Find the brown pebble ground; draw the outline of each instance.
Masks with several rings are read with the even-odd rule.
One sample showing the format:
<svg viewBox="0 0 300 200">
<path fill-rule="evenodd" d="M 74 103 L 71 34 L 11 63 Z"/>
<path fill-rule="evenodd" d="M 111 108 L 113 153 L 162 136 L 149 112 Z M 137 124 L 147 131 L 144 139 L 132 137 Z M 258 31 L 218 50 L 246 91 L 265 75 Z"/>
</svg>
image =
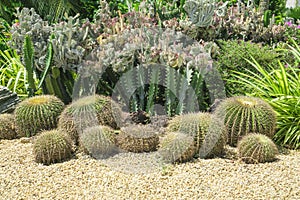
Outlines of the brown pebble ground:
<svg viewBox="0 0 300 200">
<path fill-rule="evenodd" d="M 65 162 L 46 166 L 35 163 L 32 151 L 32 143 L 23 142 L 19 139 L 14 140 L 0 140 L 0 199 L 11 200 L 54 199 L 102 199 L 201 199 L 299 199 L 300 195 L 300 151 L 290 151 L 287 155 L 281 154 L 276 162 L 261 164 L 245 164 L 240 161 L 221 158 L 196 160 L 192 162 L 178 165 L 162 165 L 155 161 L 155 153 L 142 154 L 124 153 L 105 160 L 96 160 L 80 154 L 77 158 Z"/>
</svg>

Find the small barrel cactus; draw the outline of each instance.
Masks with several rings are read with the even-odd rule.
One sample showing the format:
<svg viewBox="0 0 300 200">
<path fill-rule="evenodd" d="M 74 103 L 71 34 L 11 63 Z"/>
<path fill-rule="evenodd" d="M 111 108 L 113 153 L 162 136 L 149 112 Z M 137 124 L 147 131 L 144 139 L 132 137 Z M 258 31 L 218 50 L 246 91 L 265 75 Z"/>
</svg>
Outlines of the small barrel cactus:
<svg viewBox="0 0 300 200">
<path fill-rule="evenodd" d="M 49 165 L 49 164 L 61 162 L 72 157 L 72 144 L 71 140 L 68 135 L 57 129 L 53 129 L 53 130 L 41 132 L 35 139 L 33 147 L 33 151 L 35 158 L 36 162 L 46 164 L 44 165 Z"/>
<path fill-rule="evenodd" d="M 194 144 L 194 138 L 191 136 L 184 133 L 178 132 L 169 132 L 161 139 L 160 144 L 158 149 L 158 153 L 162 160 L 167 163 L 179 163 L 186 162 L 192 159 L 196 152 L 196 148 Z"/>
<path fill-rule="evenodd" d="M 264 135 L 255 133 L 250 133 L 242 138 L 239 142 L 238 145 L 238 152 L 239 158 L 240 158 L 245 162 L 250 164 L 257 163 L 261 163 L 274 161 L 278 152 L 278 150 L 276 146 L 272 140 L 268 137 Z"/>
<path fill-rule="evenodd" d="M 232 146 L 236 146 L 239 139 L 243 136 L 251 132 L 260 133 L 269 137 L 272 138 L 274 134 L 276 126 L 276 115 L 274 111 L 270 105 L 264 101 L 258 98 L 252 97 L 240 96 L 232 97 L 222 101 L 215 111 L 215 115 L 224 120 L 228 133 L 228 144 Z"/>
<path fill-rule="evenodd" d="M 14 139 L 18 136 L 17 135 L 15 131 L 14 115 L 12 114 L 4 113 L 6 114 L 0 114 L 0 139 Z"/>
<path fill-rule="evenodd" d="M 209 113 L 203 113 L 199 112 L 197 113 L 190 113 L 174 117 L 173 119 L 169 121 L 166 131 L 169 132 L 175 132 L 179 131 L 180 132 L 188 135 L 194 138 L 194 142 L 198 156 L 201 158 L 204 158 L 221 155 L 225 149 L 225 145 L 227 140 L 225 127 L 219 119 L 213 115 Z"/>
<path fill-rule="evenodd" d="M 64 108 L 64 103 L 58 98 L 52 95 L 41 95 L 26 99 L 19 104 L 16 108 L 14 113 L 15 117 L 16 131 L 19 137 L 27 136 L 28 137 L 35 135 L 42 130 L 49 130 L 53 129 L 57 127 L 58 118 Z"/>
<path fill-rule="evenodd" d="M 75 144 L 78 144 L 79 135 L 83 133 L 84 129 L 88 127 L 100 125 L 106 125 L 111 127 L 115 129 L 118 128 L 119 124 L 122 114 L 120 107 L 110 98 L 105 96 L 99 95 L 94 95 L 90 96 L 83 97 L 73 102 L 65 108 L 59 118 L 58 127 L 63 130 L 67 132 L 71 137 Z"/>
<path fill-rule="evenodd" d="M 144 152 L 148 152 L 157 150 L 157 147 L 159 143 L 159 138 L 156 130 L 148 125 L 145 125 L 133 124 L 126 127 L 122 127 L 120 133 L 117 135 L 116 140 L 118 146 L 122 149 L 128 151 L 137 153 Z"/>
<path fill-rule="evenodd" d="M 13 112 L 16 106 L 20 101 L 16 93 L 14 93 L 7 88 L 2 86 L 0 86 L 0 114 L 3 113 L 8 113 Z"/>
<path fill-rule="evenodd" d="M 118 149 L 116 145 L 115 144 L 115 132 L 111 127 L 105 126 L 94 126 L 92 127 L 86 128 L 80 136 L 79 138 L 80 144 L 88 154 L 97 159 L 102 159 L 107 158 L 117 153 L 118 153 Z"/>
</svg>

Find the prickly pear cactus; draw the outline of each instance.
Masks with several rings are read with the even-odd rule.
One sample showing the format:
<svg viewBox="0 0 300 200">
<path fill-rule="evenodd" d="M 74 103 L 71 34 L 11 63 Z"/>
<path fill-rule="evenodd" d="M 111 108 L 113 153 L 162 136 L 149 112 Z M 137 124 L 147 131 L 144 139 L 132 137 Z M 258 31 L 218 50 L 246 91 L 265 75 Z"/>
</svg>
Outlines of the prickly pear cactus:
<svg viewBox="0 0 300 200">
<path fill-rule="evenodd" d="M 72 157 L 72 145 L 71 140 L 68 135 L 64 134 L 63 132 L 56 129 L 48 131 L 45 131 L 38 135 L 34 142 L 33 149 L 33 153 L 35 157 L 36 162 L 41 163 L 48 165 L 54 163 L 61 162 Z"/>
<path fill-rule="evenodd" d="M 117 136 L 117 145 L 123 150 L 137 153 L 142 152 L 148 152 L 157 150 L 157 147 L 159 143 L 159 138 L 156 130 L 153 128 L 147 125 L 142 125 L 134 124 L 126 127 L 122 127 L 120 132 Z"/>
<path fill-rule="evenodd" d="M 88 154 L 97 159 L 102 159 L 107 158 L 114 155 L 114 154 L 118 153 L 118 149 L 116 145 L 115 144 L 115 134 L 114 130 L 110 127 L 106 126 L 95 126 L 87 128 L 86 128 L 80 136 L 79 141 L 80 139 L 80 144 Z"/>
<path fill-rule="evenodd" d="M 260 133 L 269 137 L 272 138 L 274 134 L 276 126 L 276 115 L 274 111 L 270 105 L 264 101 L 258 98 L 253 97 L 241 96 L 232 97 L 225 100 L 217 107 L 215 111 L 215 115 L 224 120 L 224 123 L 227 129 L 228 139 L 228 144 L 232 146 L 236 146 L 238 141 L 242 136 L 246 135 L 251 132 Z"/>
<path fill-rule="evenodd" d="M 179 163 L 186 162 L 192 159 L 196 152 L 196 149 L 194 143 L 194 138 L 184 133 L 178 132 L 170 132 L 161 139 L 158 151 L 158 153 L 160 157 L 164 162 L 169 163 Z"/>
<path fill-rule="evenodd" d="M 8 88 L 1 86 L 0 87 L 0 114 L 3 113 L 8 113 L 13 112 L 16 106 L 20 101 L 16 93 L 11 92 Z"/>
<path fill-rule="evenodd" d="M 276 146 L 272 140 L 268 137 L 264 135 L 255 133 L 252 133 L 245 136 L 239 141 L 238 146 L 238 152 L 239 158 L 240 158 L 245 162 L 250 164 L 259 163 L 270 162 L 275 160 L 277 153 L 278 155 L 278 150 Z"/>
</svg>

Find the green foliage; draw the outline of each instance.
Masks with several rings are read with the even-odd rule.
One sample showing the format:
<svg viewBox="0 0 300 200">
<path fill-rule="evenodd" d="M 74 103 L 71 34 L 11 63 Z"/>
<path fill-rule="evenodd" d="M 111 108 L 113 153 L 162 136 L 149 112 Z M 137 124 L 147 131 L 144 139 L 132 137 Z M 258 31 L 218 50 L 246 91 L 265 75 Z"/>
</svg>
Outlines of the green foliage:
<svg viewBox="0 0 300 200">
<path fill-rule="evenodd" d="M 26 136 L 29 137 L 35 135 L 42 130 L 49 130 L 57 127 L 58 116 L 60 115 L 64 108 L 64 105 L 62 101 L 56 97 L 51 95 L 41 95 L 26 99 L 20 103 L 19 103 L 14 112 L 15 116 L 16 129 L 18 136 L 22 137 Z"/>
<path fill-rule="evenodd" d="M 61 131 L 54 129 L 55 130 L 45 131 L 41 132 L 35 139 L 33 147 L 33 152 L 35 159 L 36 162 L 48 165 L 55 163 L 61 162 L 72 157 L 72 144 L 70 138 Z"/>
<path fill-rule="evenodd" d="M 262 134 L 272 138 L 275 132 L 276 124 L 276 115 L 272 107 L 268 103 L 263 100 L 259 98 L 243 96 L 237 96 L 226 99 L 219 104 L 215 111 L 216 116 L 222 119 L 226 127 L 228 136 L 228 144 L 232 146 L 236 146 L 241 137 L 250 133 L 253 132 Z"/>
<path fill-rule="evenodd" d="M 286 11 L 286 17 L 293 18 L 296 22 L 296 20 L 300 19 L 300 7 L 294 7 L 296 8 L 291 8 Z"/>
<path fill-rule="evenodd" d="M 286 145 L 291 148 L 300 148 L 300 130 L 299 126 L 300 120 L 300 111 L 299 107 L 300 103 L 300 71 L 299 66 L 295 65 L 286 64 L 279 62 L 279 69 L 273 68 L 266 70 L 263 66 L 253 59 L 252 61 L 248 60 L 259 73 L 257 74 L 252 72 L 248 74 L 236 72 L 236 77 L 239 78 L 238 83 L 248 87 L 251 91 L 249 95 L 260 97 L 269 103 L 274 109 L 277 115 L 277 131 L 273 139 L 280 145 Z M 288 50 L 293 53 L 294 57 L 300 62 L 300 47 L 294 42 L 293 46 L 288 45 L 290 49 Z"/>
<path fill-rule="evenodd" d="M 239 141 L 238 146 L 238 152 L 239 158 L 240 158 L 245 162 L 249 164 L 260 163 L 270 162 L 275 160 L 278 153 L 278 149 L 274 143 L 271 139 L 264 135 L 255 133 L 252 133 L 246 136 L 245 136 Z"/>
<path fill-rule="evenodd" d="M 80 145 L 86 150 L 88 154 L 97 159 L 102 159 L 107 158 L 117 153 L 118 152 L 118 148 L 115 144 L 115 133 L 113 129 L 107 126 L 92 126 L 94 127 L 90 127 L 86 128 L 80 136 L 79 141 L 80 139 Z"/>
<path fill-rule="evenodd" d="M 143 152 L 148 152 L 157 150 L 157 147 L 159 143 L 159 138 L 155 129 L 147 125 L 142 125 L 135 124 L 124 127 L 121 128 L 121 132 L 117 135 L 116 139 L 118 147 L 119 147 L 124 150 L 127 151 L 138 153 Z"/>
<path fill-rule="evenodd" d="M 197 156 L 204 158 L 221 155 L 224 151 L 224 147 L 227 141 L 227 137 L 224 125 L 220 119 L 209 113 L 187 113 L 189 114 L 180 115 L 175 117 L 169 121 L 166 131 L 169 132 L 180 132 L 185 134 L 194 138 L 194 143 Z"/>
<path fill-rule="evenodd" d="M 9 113 L 13 112 L 16 106 L 19 102 L 20 101 L 16 93 L 11 92 L 8 88 L 1 86 L 0 87 L 0 113 Z"/>
<path fill-rule="evenodd" d="M 14 139 L 18 136 L 17 135 L 15 131 L 14 116 L 13 114 L 0 114 L 0 140 L 3 139 L 8 139 L 6 140 Z"/>
<path fill-rule="evenodd" d="M 183 133 L 177 132 L 170 132 L 161 139 L 158 151 L 158 153 L 162 160 L 167 163 L 180 163 L 184 162 L 189 161 L 192 159 L 196 152 L 196 149 L 194 145 L 193 137 Z"/>
<path fill-rule="evenodd" d="M 245 73 L 249 70 L 254 73 L 257 71 L 244 59 L 249 59 L 253 56 L 260 63 L 264 66 L 270 65 L 277 66 L 278 61 L 281 57 L 281 55 L 270 47 L 266 45 L 258 44 L 250 42 L 246 42 L 238 40 L 234 40 L 230 41 L 219 41 L 220 49 L 219 54 L 216 59 L 217 60 L 216 64 L 219 72 L 222 78 L 225 82 L 225 87 L 226 95 L 229 96 L 239 95 L 243 95 L 247 92 L 247 88 L 241 86 L 241 85 L 231 81 L 237 79 L 233 75 L 232 71 L 239 71 Z"/>
<path fill-rule="evenodd" d="M 59 118 L 58 127 L 68 133 L 75 144 L 78 144 L 78 140 L 81 133 L 82 134 L 85 128 L 98 125 L 106 125 L 111 127 L 115 129 L 120 125 L 121 121 L 121 110 L 116 103 L 114 103 L 112 99 L 108 97 L 100 95 L 93 95 L 89 96 L 83 97 L 74 101 L 66 107 L 62 113 Z"/>
</svg>

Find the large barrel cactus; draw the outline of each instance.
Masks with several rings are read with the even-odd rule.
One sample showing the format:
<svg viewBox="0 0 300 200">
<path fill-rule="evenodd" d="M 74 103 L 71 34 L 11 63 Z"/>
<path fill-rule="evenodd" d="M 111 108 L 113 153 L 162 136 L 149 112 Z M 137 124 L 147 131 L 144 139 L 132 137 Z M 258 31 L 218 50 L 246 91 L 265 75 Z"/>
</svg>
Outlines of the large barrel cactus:
<svg viewBox="0 0 300 200">
<path fill-rule="evenodd" d="M 250 164 L 259 163 L 270 162 L 275 160 L 278 153 L 278 150 L 276 146 L 272 140 L 266 136 L 261 134 L 256 134 L 252 133 L 254 134 L 249 134 L 245 136 L 239 141 L 238 146 L 238 152 L 239 158 L 243 160 L 245 162 Z"/>
<path fill-rule="evenodd" d="M 106 125 L 111 127 L 115 129 L 119 127 L 119 122 L 121 123 L 122 113 L 120 108 L 117 103 L 116 103 L 109 97 L 104 96 L 100 95 L 92 95 L 90 96 L 83 97 L 73 102 L 64 109 L 59 118 L 58 127 L 62 129 L 68 133 L 71 137 L 74 143 L 78 144 L 79 135 L 83 133 L 85 128 L 100 125 Z"/>
<path fill-rule="evenodd" d="M 57 127 L 58 117 L 62 112 L 64 107 L 64 103 L 58 98 L 52 95 L 41 95 L 26 99 L 19 104 L 16 108 L 14 112 L 15 116 L 16 131 L 19 137 L 23 137 L 25 136 L 29 137 L 35 135 L 42 130 L 49 130 Z"/>
<path fill-rule="evenodd" d="M 212 114 L 208 113 L 203 113 L 200 112 L 196 113 L 190 113 L 174 117 L 173 119 L 169 121 L 166 131 L 169 132 L 180 132 L 188 135 L 194 138 L 194 143 L 196 150 L 196 154 L 201 158 L 205 158 L 214 156 L 218 156 L 224 153 L 224 148 L 227 140 L 225 127 L 222 122 L 216 117 Z"/>
<path fill-rule="evenodd" d="M 253 97 L 241 96 L 232 97 L 222 101 L 215 111 L 215 115 L 224 120 L 228 133 L 228 144 L 232 146 L 236 146 L 239 139 L 243 136 L 249 133 L 253 132 L 262 134 L 272 138 L 274 134 L 276 126 L 276 115 L 274 111 L 270 105 L 264 101 L 258 98 Z"/>
<path fill-rule="evenodd" d="M 3 113 L 8 113 L 13 112 L 16 106 L 20 101 L 16 93 L 11 92 L 8 88 L 1 86 L 0 87 L 0 114 Z"/>
<path fill-rule="evenodd" d="M 54 130 L 46 131 L 40 133 L 36 138 L 34 142 L 33 148 L 33 152 L 35 157 L 36 162 L 41 163 L 48 165 L 54 163 L 61 162 L 72 157 L 72 144 L 71 140 L 67 134 L 65 134 L 59 130 L 55 129 Z"/>
</svg>

